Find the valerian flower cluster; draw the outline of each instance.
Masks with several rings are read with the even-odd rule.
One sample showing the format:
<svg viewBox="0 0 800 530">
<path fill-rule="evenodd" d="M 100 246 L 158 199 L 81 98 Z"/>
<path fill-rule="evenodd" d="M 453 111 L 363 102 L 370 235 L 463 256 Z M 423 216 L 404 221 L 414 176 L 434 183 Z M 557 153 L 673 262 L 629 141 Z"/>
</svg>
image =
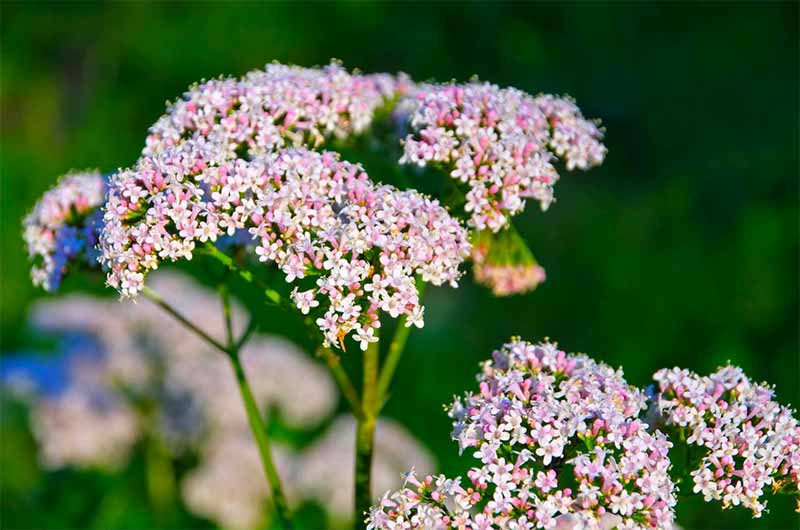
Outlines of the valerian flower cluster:
<svg viewBox="0 0 800 530">
<path fill-rule="evenodd" d="M 671 453 L 672 444 L 688 444 L 690 458 L 684 457 L 687 476 L 678 475 L 681 487 L 703 495 L 706 501 L 721 501 L 725 508 L 742 504 L 758 518 L 765 510 L 767 489 L 800 497 L 800 426 L 791 409 L 774 401 L 772 388 L 752 382 L 738 367 L 725 366 L 707 378 L 679 368 L 659 370 L 654 377 L 658 384 L 654 394 L 643 392 L 625 383 L 622 373 L 582 355 L 566 354 L 551 343 L 534 345 L 516 339 L 493 354 L 478 377 L 480 390 L 455 401 L 449 412 L 454 421 L 453 439 L 479 462 L 467 474 L 467 480 L 430 476 L 420 479 L 411 471 L 402 490 L 385 494 L 368 516 L 370 529 L 454 528 L 463 529 L 524 528 L 591 529 L 634 528 L 672 528 L 677 489 L 671 459 L 683 454 L 679 449 Z"/>
<path fill-rule="evenodd" d="M 465 210 L 470 213 L 469 225 L 478 230 L 488 229 L 496 232 L 507 226 L 511 217 L 521 213 L 528 198 L 538 201 L 545 211 L 553 200 L 553 187 L 559 176 L 552 162 L 557 157 L 564 159 L 569 170 L 576 168 L 584 169 L 601 164 L 607 151 L 601 142 L 603 131 L 593 122 L 586 120 L 572 100 L 545 95 L 534 97 L 514 88 L 501 88 L 494 84 L 474 82 L 466 84 L 426 85 L 419 87 L 415 94 L 418 101 L 410 117 L 411 132 L 404 141 L 404 155 L 400 162 L 420 165 L 443 164 L 449 175 L 467 186 Z"/>
<path fill-rule="evenodd" d="M 752 510 L 755 517 L 760 517 L 766 508 L 765 491 L 771 488 L 792 492 L 800 502 L 800 425 L 792 414 L 792 410 L 774 401 L 774 391 L 768 386 L 751 381 L 739 367 L 727 366 L 708 376 L 701 376 L 688 370 L 675 368 L 660 370 L 654 376 L 659 388 L 658 408 L 668 426 L 680 430 L 688 445 L 702 449 L 699 461 L 691 473 L 694 493 L 702 494 L 706 501 L 721 501 L 724 508 L 741 505 Z"/>
<path fill-rule="evenodd" d="M 350 332 L 363 347 L 377 340 L 378 310 L 395 317 L 406 315 L 408 324 L 423 325 L 423 309 L 419 302 L 415 276 L 435 285 L 457 284 L 459 266 L 469 251 L 466 231 L 439 203 L 413 191 L 399 191 L 388 185 L 374 185 L 359 165 L 341 161 L 335 153 L 310 151 L 304 148 L 290 149 L 252 159 L 227 159 L 203 141 L 187 142 L 152 157 L 144 157 L 134 169 L 119 172 L 111 180 L 102 238 L 103 260 L 109 271 L 108 282 L 126 296 L 133 296 L 143 288 L 145 273 L 158 267 L 160 260 L 190 259 L 198 243 L 213 242 L 220 236 L 246 230 L 255 242 L 255 253 L 261 261 L 275 262 L 291 284 L 313 276 L 317 281 L 296 288 L 291 297 L 304 314 L 320 305 L 317 322 L 328 344 L 339 345 Z"/>
<path fill-rule="evenodd" d="M 523 210 L 525 197 L 533 197 L 546 206 L 552 199 L 552 186 L 558 177 L 551 163 L 556 155 L 566 159 L 568 168 L 587 168 L 603 161 L 602 131 L 593 123 L 584 119 L 572 100 L 550 96 L 531 97 L 523 92 L 487 84 L 445 85 L 416 85 L 405 75 L 350 73 L 335 62 L 319 69 L 272 64 L 241 77 L 210 80 L 193 86 L 151 127 L 141 159 L 129 169 L 119 170 L 112 178 L 110 201 L 104 204 L 100 175 L 95 175 L 98 189 L 78 188 L 71 178 L 49 193 L 25 223 L 26 239 L 33 264 L 34 283 L 54 291 L 70 261 L 83 260 L 94 266 L 99 256 L 109 272 L 109 283 L 128 297 L 142 288 L 145 273 L 163 259 L 191 258 L 196 242 L 214 242 L 220 234 L 233 234 L 245 225 L 258 206 L 249 196 L 254 190 L 235 186 L 241 173 L 255 174 L 286 149 L 302 147 L 316 150 L 333 140 L 343 140 L 367 132 L 377 116 L 387 115 L 393 107 L 410 109 L 413 133 L 404 142 L 406 152 L 400 162 L 426 163 L 433 160 L 453 165 L 448 171 L 470 185 L 466 208 L 473 215 L 469 226 L 497 231 L 507 225 L 507 219 Z M 526 261 L 495 266 L 476 259 L 476 278 L 500 295 L 528 291 L 543 279 L 543 269 Z M 326 315 L 329 343 L 345 330 L 331 325 L 332 315 Z M 60 209 L 52 203 L 64 204 L 64 200 L 75 202 L 75 208 Z M 307 292 L 296 297 L 305 304 L 315 304 Z M 105 244 L 98 250 L 96 239 L 103 229 Z M 368 341 L 370 326 L 360 326 L 358 330 Z M 173 231 L 181 237 L 165 238 L 164 232 Z M 297 272 L 302 267 L 293 260 L 290 267 Z M 102 205 L 106 219 L 95 211 Z M 510 280 L 521 273 L 523 281 Z"/>
<path fill-rule="evenodd" d="M 100 468 L 114 470 L 124 467 L 128 460 L 130 449 L 139 438 L 140 431 L 136 415 L 132 408 L 118 397 L 94 388 L 90 390 L 76 386 L 66 390 L 55 399 L 44 400 L 34 409 L 31 419 L 33 433 L 39 443 L 39 459 L 43 466 L 54 469 L 70 466 L 81 468 Z"/>
<path fill-rule="evenodd" d="M 143 154 L 153 155 L 189 139 L 203 138 L 218 148 L 220 156 L 237 157 L 237 152 L 245 152 L 252 156 L 267 154 L 283 148 L 305 146 L 316 149 L 331 138 L 344 139 L 364 132 L 370 126 L 377 111 L 411 88 L 411 82 L 403 75 L 374 74 L 370 75 L 350 74 L 336 62 L 322 68 L 306 68 L 276 64 L 267 65 L 265 69 L 251 72 L 240 79 L 222 79 L 207 81 L 192 87 L 182 98 L 168 107 L 167 113 L 151 127 Z"/>
<path fill-rule="evenodd" d="M 103 204 L 105 195 L 105 182 L 102 176 L 96 171 L 70 173 L 61 177 L 57 185 L 45 193 L 29 215 L 24 220 L 24 239 L 28 250 L 29 258 L 33 260 L 31 274 L 34 285 L 40 286 L 49 291 L 57 290 L 71 262 L 81 262 L 91 266 L 95 264 L 98 256 L 96 245 L 100 220 L 103 216 L 97 209 Z"/>
<path fill-rule="evenodd" d="M 492 360 L 485 363 L 479 378 L 480 393 L 468 393 L 464 400 L 456 399 L 450 411 L 455 426 L 454 435 L 461 450 L 472 454 L 478 463 L 468 472 L 466 482 L 441 476 L 418 480 L 412 473 L 408 478 L 409 487 L 383 497 L 370 515 L 369 527 L 377 529 L 424 528 L 488 529 L 493 528 L 531 529 L 536 528 L 669 528 L 673 523 L 675 499 L 674 485 L 670 477 L 669 442 L 661 432 L 650 433 L 637 415 L 646 408 L 645 394 L 626 383 L 621 373 L 582 355 L 568 355 L 551 343 L 533 344 L 516 340 L 494 353 Z"/>
</svg>

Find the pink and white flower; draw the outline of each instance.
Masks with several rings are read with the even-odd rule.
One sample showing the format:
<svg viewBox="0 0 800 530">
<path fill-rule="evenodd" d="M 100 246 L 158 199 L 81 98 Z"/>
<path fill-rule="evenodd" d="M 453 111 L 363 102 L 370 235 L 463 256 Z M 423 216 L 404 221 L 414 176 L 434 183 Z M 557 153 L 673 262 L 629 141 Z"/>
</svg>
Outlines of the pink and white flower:
<svg viewBox="0 0 800 530">
<path fill-rule="evenodd" d="M 478 230 L 488 229 L 495 232 L 507 226 L 511 217 L 521 213 L 528 198 L 538 201 L 545 211 L 553 200 L 553 187 L 559 176 L 553 164 L 555 158 L 563 158 L 568 169 L 586 169 L 603 163 L 606 147 L 601 143 L 603 132 L 596 123 L 585 119 L 572 99 L 544 95 L 534 97 L 514 88 L 503 88 L 487 83 L 470 82 L 466 84 L 422 85 L 401 101 L 400 107 L 408 117 L 412 132 L 404 139 L 404 154 L 400 162 L 422 166 L 434 164 L 443 165 L 453 178 L 466 185 L 465 206 L 470 226 Z"/>
<path fill-rule="evenodd" d="M 370 514 L 369 529 L 405 528 L 513 529 L 556 528 L 670 528 L 674 517 L 675 489 L 670 477 L 669 442 L 661 432 L 650 433 L 638 416 L 646 407 L 645 394 L 626 383 L 621 372 L 582 355 L 566 354 L 551 343 L 533 344 L 515 340 L 494 353 L 479 376 L 479 390 L 455 401 L 449 413 L 454 420 L 454 437 L 461 449 L 474 448 L 479 463 L 467 473 L 467 482 L 436 477 L 408 480 L 405 489 L 385 495 Z"/>
<path fill-rule="evenodd" d="M 684 369 L 662 369 L 655 374 L 654 378 L 658 384 L 658 409 L 668 427 L 680 431 L 689 445 L 704 449 L 699 466 L 691 471 L 694 492 L 701 494 L 708 501 L 721 501 L 724 508 L 741 505 L 749 509 L 759 518 L 768 504 L 763 498 L 768 488 L 787 489 L 800 501 L 799 460 L 797 455 L 800 448 L 800 425 L 790 409 L 773 400 L 774 390 L 768 386 L 751 381 L 740 368 L 728 365 L 705 377 Z"/>
<path fill-rule="evenodd" d="M 327 344 L 340 345 L 351 331 L 364 348 L 373 338 L 379 311 L 407 318 L 406 325 L 423 324 L 415 278 L 436 285 L 457 285 L 460 264 L 470 252 L 466 231 L 438 202 L 413 191 L 400 191 L 390 186 L 374 184 L 359 165 L 341 161 L 335 153 L 310 151 L 304 148 L 289 149 L 247 160 L 228 158 L 203 139 L 185 142 L 151 157 L 143 157 L 134 168 L 118 172 L 111 180 L 102 238 L 103 262 L 109 270 L 108 283 L 126 296 L 135 296 L 143 287 L 147 271 L 156 269 L 161 261 L 191 259 L 198 243 L 204 243 L 206 232 L 248 235 L 260 261 L 275 263 L 283 271 L 287 282 L 300 284 L 292 299 L 303 313 L 319 307 L 317 320 Z M 132 190 L 147 190 L 142 199 L 131 202 Z"/>
<path fill-rule="evenodd" d="M 405 75 L 371 74 L 348 73 L 340 64 L 333 62 L 322 68 L 307 68 L 273 63 L 260 70 L 250 72 L 240 79 L 229 78 L 206 81 L 192 86 L 181 99 L 169 105 L 166 113 L 150 129 L 143 155 L 153 155 L 175 146 L 188 139 L 204 138 L 208 142 L 218 146 L 220 153 L 235 158 L 246 152 L 250 157 L 267 154 L 278 149 L 304 146 L 316 149 L 332 138 L 341 139 L 363 133 L 370 125 L 377 111 L 395 97 L 408 91 L 412 83 Z"/>
</svg>

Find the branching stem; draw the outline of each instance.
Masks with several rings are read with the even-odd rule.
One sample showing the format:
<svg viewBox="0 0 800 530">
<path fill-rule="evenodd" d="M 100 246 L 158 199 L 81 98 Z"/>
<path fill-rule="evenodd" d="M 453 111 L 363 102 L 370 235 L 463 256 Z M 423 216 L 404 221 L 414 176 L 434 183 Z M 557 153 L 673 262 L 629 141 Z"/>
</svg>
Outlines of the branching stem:
<svg viewBox="0 0 800 530">
<path fill-rule="evenodd" d="M 276 513 L 283 528 L 291 528 L 291 514 L 278 472 L 272 459 L 269 439 L 266 428 L 245 372 L 242 365 L 239 353 L 239 345 L 242 341 L 234 342 L 234 336 L 231 315 L 229 292 L 223 284 L 220 289 L 223 306 L 228 344 L 227 352 L 232 365 L 244 404 L 249 422 L 260 456 L 265 475 L 269 484 Z"/>
</svg>

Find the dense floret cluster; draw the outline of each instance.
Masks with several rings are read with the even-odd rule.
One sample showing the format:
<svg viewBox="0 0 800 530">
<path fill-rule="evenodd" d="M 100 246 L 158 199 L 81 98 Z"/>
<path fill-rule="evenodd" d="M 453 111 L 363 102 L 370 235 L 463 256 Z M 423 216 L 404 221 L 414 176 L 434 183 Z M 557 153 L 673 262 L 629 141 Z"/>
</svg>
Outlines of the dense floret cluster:
<svg viewBox="0 0 800 530">
<path fill-rule="evenodd" d="M 602 143 L 602 131 L 594 122 L 584 119 L 579 109 L 571 99 L 544 95 L 533 97 L 515 88 L 501 88 L 492 84 L 475 82 L 466 84 L 424 85 L 414 92 L 417 102 L 410 116 L 411 133 L 404 140 L 404 154 L 400 162 L 420 165 L 441 164 L 456 179 L 467 186 L 465 210 L 470 214 L 469 224 L 476 229 L 498 231 L 507 225 L 511 217 L 521 212 L 529 198 L 539 201 L 544 211 L 553 200 L 553 187 L 559 176 L 553 164 L 555 156 L 565 160 L 567 169 L 585 169 L 602 163 L 607 150 Z"/>
<path fill-rule="evenodd" d="M 61 178 L 56 186 L 45 193 L 29 215 L 23 221 L 23 234 L 29 257 L 33 262 L 31 273 L 33 283 L 49 291 L 57 290 L 68 268 L 73 262 L 80 261 L 92 267 L 97 266 L 98 256 L 96 246 L 102 216 L 98 209 L 105 197 L 105 181 L 99 173 L 86 171 L 67 174 Z"/>
<path fill-rule="evenodd" d="M 646 407 L 644 394 L 626 383 L 621 373 L 582 355 L 568 355 L 549 342 L 536 345 L 516 340 L 495 353 L 479 377 L 480 392 L 455 401 L 450 412 L 454 420 L 454 436 L 462 451 L 469 450 L 480 463 L 468 471 L 466 484 L 440 476 L 418 480 L 413 474 L 408 477 L 409 488 L 384 496 L 370 515 L 369 528 L 383 529 L 414 528 L 526 528 L 669 528 L 672 524 L 675 499 L 668 452 L 671 445 L 659 431 L 651 434 L 637 416 Z"/>
<path fill-rule="evenodd" d="M 307 68 L 277 64 L 267 65 L 265 69 L 251 72 L 240 79 L 219 79 L 204 82 L 192 87 L 182 98 L 168 107 L 167 112 L 150 129 L 143 155 L 149 156 L 173 147 L 187 139 L 202 137 L 219 148 L 220 154 L 236 158 L 238 153 L 245 152 L 251 156 L 262 155 L 286 147 L 318 147 L 331 137 L 341 139 L 364 132 L 372 122 L 376 112 L 394 98 L 407 91 L 411 85 L 407 77 L 384 74 L 362 75 L 349 73 L 336 62 L 322 68 Z"/>
<path fill-rule="evenodd" d="M 118 172 L 111 181 L 102 237 L 103 260 L 110 270 L 107 282 L 128 297 L 143 289 L 145 274 L 164 260 L 190 259 L 197 243 L 213 242 L 221 235 L 247 230 L 255 243 L 255 252 L 261 261 L 274 262 L 285 274 L 287 282 L 300 283 L 291 296 L 303 314 L 319 306 L 317 322 L 328 344 L 340 345 L 351 331 L 364 348 L 376 339 L 379 309 L 395 318 L 405 314 L 408 324 L 423 324 L 423 308 L 420 304 L 414 276 L 435 285 L 456 284 L 460 274 L 458 268 L 470 250 L 465 229 L 438 203 L 414 191 L 399 191 L 390 186 L 373 184 L 359 165 L 342 161 L 332 152 L 319 153 L 303 149 L 290 149 L 248 161 L 221 158 L 204 142 L 188 142 L 154 157 L 144 157 L 134 169 Z M 310 286 L 301 279 L 317 278 Z"/>
<path fill-rule="evenodd" d="M 780 489 L 784 487 L 798 497 L 798 481 L 800 441 L 800 427 L 791 410 L 773 400 L 774 391 L 768 386 L 751 381 L 739 367 L 727 366 L 704 378 L 688 370 L 675 368 L 659 370 L 654 377 L 659 387 L 658 408 L 667 424 L 681 431 L 681 436 L 691 446 L 702 448 L 699 464 L 691 471 L 694 492 L 703 495 L 706 501 L 721 501 L 724 508 L 741 505 L 751 510 L 758 518 L 766 508 L 765 492 L 770 486 Z"/>
</svg>

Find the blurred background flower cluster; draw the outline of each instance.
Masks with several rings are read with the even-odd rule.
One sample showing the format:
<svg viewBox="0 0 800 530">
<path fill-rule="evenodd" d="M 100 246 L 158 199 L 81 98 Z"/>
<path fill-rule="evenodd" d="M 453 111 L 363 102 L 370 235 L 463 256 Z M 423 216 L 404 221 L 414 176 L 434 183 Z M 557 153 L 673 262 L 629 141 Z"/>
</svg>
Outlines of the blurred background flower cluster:
<svg viewBox="0 0 800 530">
<path fill-rule="evenodd" d="M 268 488 L 235 379 L 227 359 L 154 305 L 119 302 L 76 294 L 54 301 L 40 301 L 33 306 L 29 323 L 35 331 L 55 338 L 59 353 L 45 358 L 22 355 L 6 356 L 1 371 L 6 397 L 28 407 L 30 429 L 38 446 L 38 462 L 44 470 L 98 471 L 115 478 L 128 467 L 135 454 L 140 456 L 148 505 L 160 524 L 180 498 L 189 512 L 217 523 L 220 527 L 241 530 L 258 528 L 269 521 Z M 256 336 L 242 352 L 244 369 L 276 441 L 273 451 L 293 504 L 315 503 L 329 515 L 321 522 L 331 529 L 352 520 L 355 421 L 347 415 L 333 417 L 339 397 L 329 372 L 284 338 Z M 399 485 L 406 469 L 434 470 L 433 457 L 397 422 L 386 419 L 377 428 L 374 495 Z M 159 270 L 151 282 L 184 316 L 203 324 L 207 333 L 222 340 L 225 326 L 216 292 L 198 286 L 186 276 Z M 241 306 L 232 307 L 233 322 L 242 324 L 247 319 Z M 106 500 L 102 500 L 94 515 L 103 520 Z"/>
<path fill-rule="evenodd" d="M 460 289 L 431 289 L 426 295 L 426 328 L 412 334 L 378 433 L 377 489 L 395 488 L 407 467 L 456 475 L 467 469 L 449 439 L 451 425 L 441 406 L 473 384 L 478 362 L 514 334 L 534 341 L 549 337 L 567 351 L 591 351 L 598 360 L 624 367 L 628 382 L 645 387 L 656 369 L 678 365 L 706 374 L 730 359 L 755 379 L 774 383 L 780 401 L 800 405 L 798 333 L 798 4 L 412 4 L 127 4 L 4 4 L 2 8 L 0 237 L 0 359 L 3 382 L 0 457 L 0 510 L 5 528 L 252 528 L 269 526 L 266 492 L 229 366 L 145 301 L 121 304 L 99 278 L 76 276 L 64 282 L 65 297 L 50 299 L 31 285 L 19 221 L 57 176 L 72 168 L 98 168 L 103 174 L 135 162 L 148 128 L 164 111 L 164 99 L 174 99 L 199 78 L 242 74 L 273 60 L 310 66 L 335 58 L 367 72 L 405 71 L 415 79 L 465 80 L 472 76 L 531 92 L 570 93 L 588 116 L 602 117 L 609 151 L 605 164 L 589 173 L 566 174 L 558 184 L 558 201 L 544 214 L 530 207 L 516 225 L 547 270 L 547 280 L 531 294 L 498 300 L 466 277 Z M 299 525 L 311 528 L 347 526 L 352 476 L 352 426 L 325 371 L 302 347 L 303 329 L 244 290 L 237 293 L 242 307 L 258 308 L 261 333 L 248 349 L 245 363 L 272 430 L 292 501 L 303 508 Z M 684 528 L 794 528 L 799 524 L 788 498 L 770 499 L 771 514 L 754 521 L 746 510 L 724 511 L 693 497 L 679 502 L 677 522 Z M 205 291 L 202 264 L 189 263 L 153 277 L 173 301 L 221 335 L 218 301 Z M 397 170 L 393 159 L 371 151 L 344 153 L 378 179 Z"/>
</svg>

